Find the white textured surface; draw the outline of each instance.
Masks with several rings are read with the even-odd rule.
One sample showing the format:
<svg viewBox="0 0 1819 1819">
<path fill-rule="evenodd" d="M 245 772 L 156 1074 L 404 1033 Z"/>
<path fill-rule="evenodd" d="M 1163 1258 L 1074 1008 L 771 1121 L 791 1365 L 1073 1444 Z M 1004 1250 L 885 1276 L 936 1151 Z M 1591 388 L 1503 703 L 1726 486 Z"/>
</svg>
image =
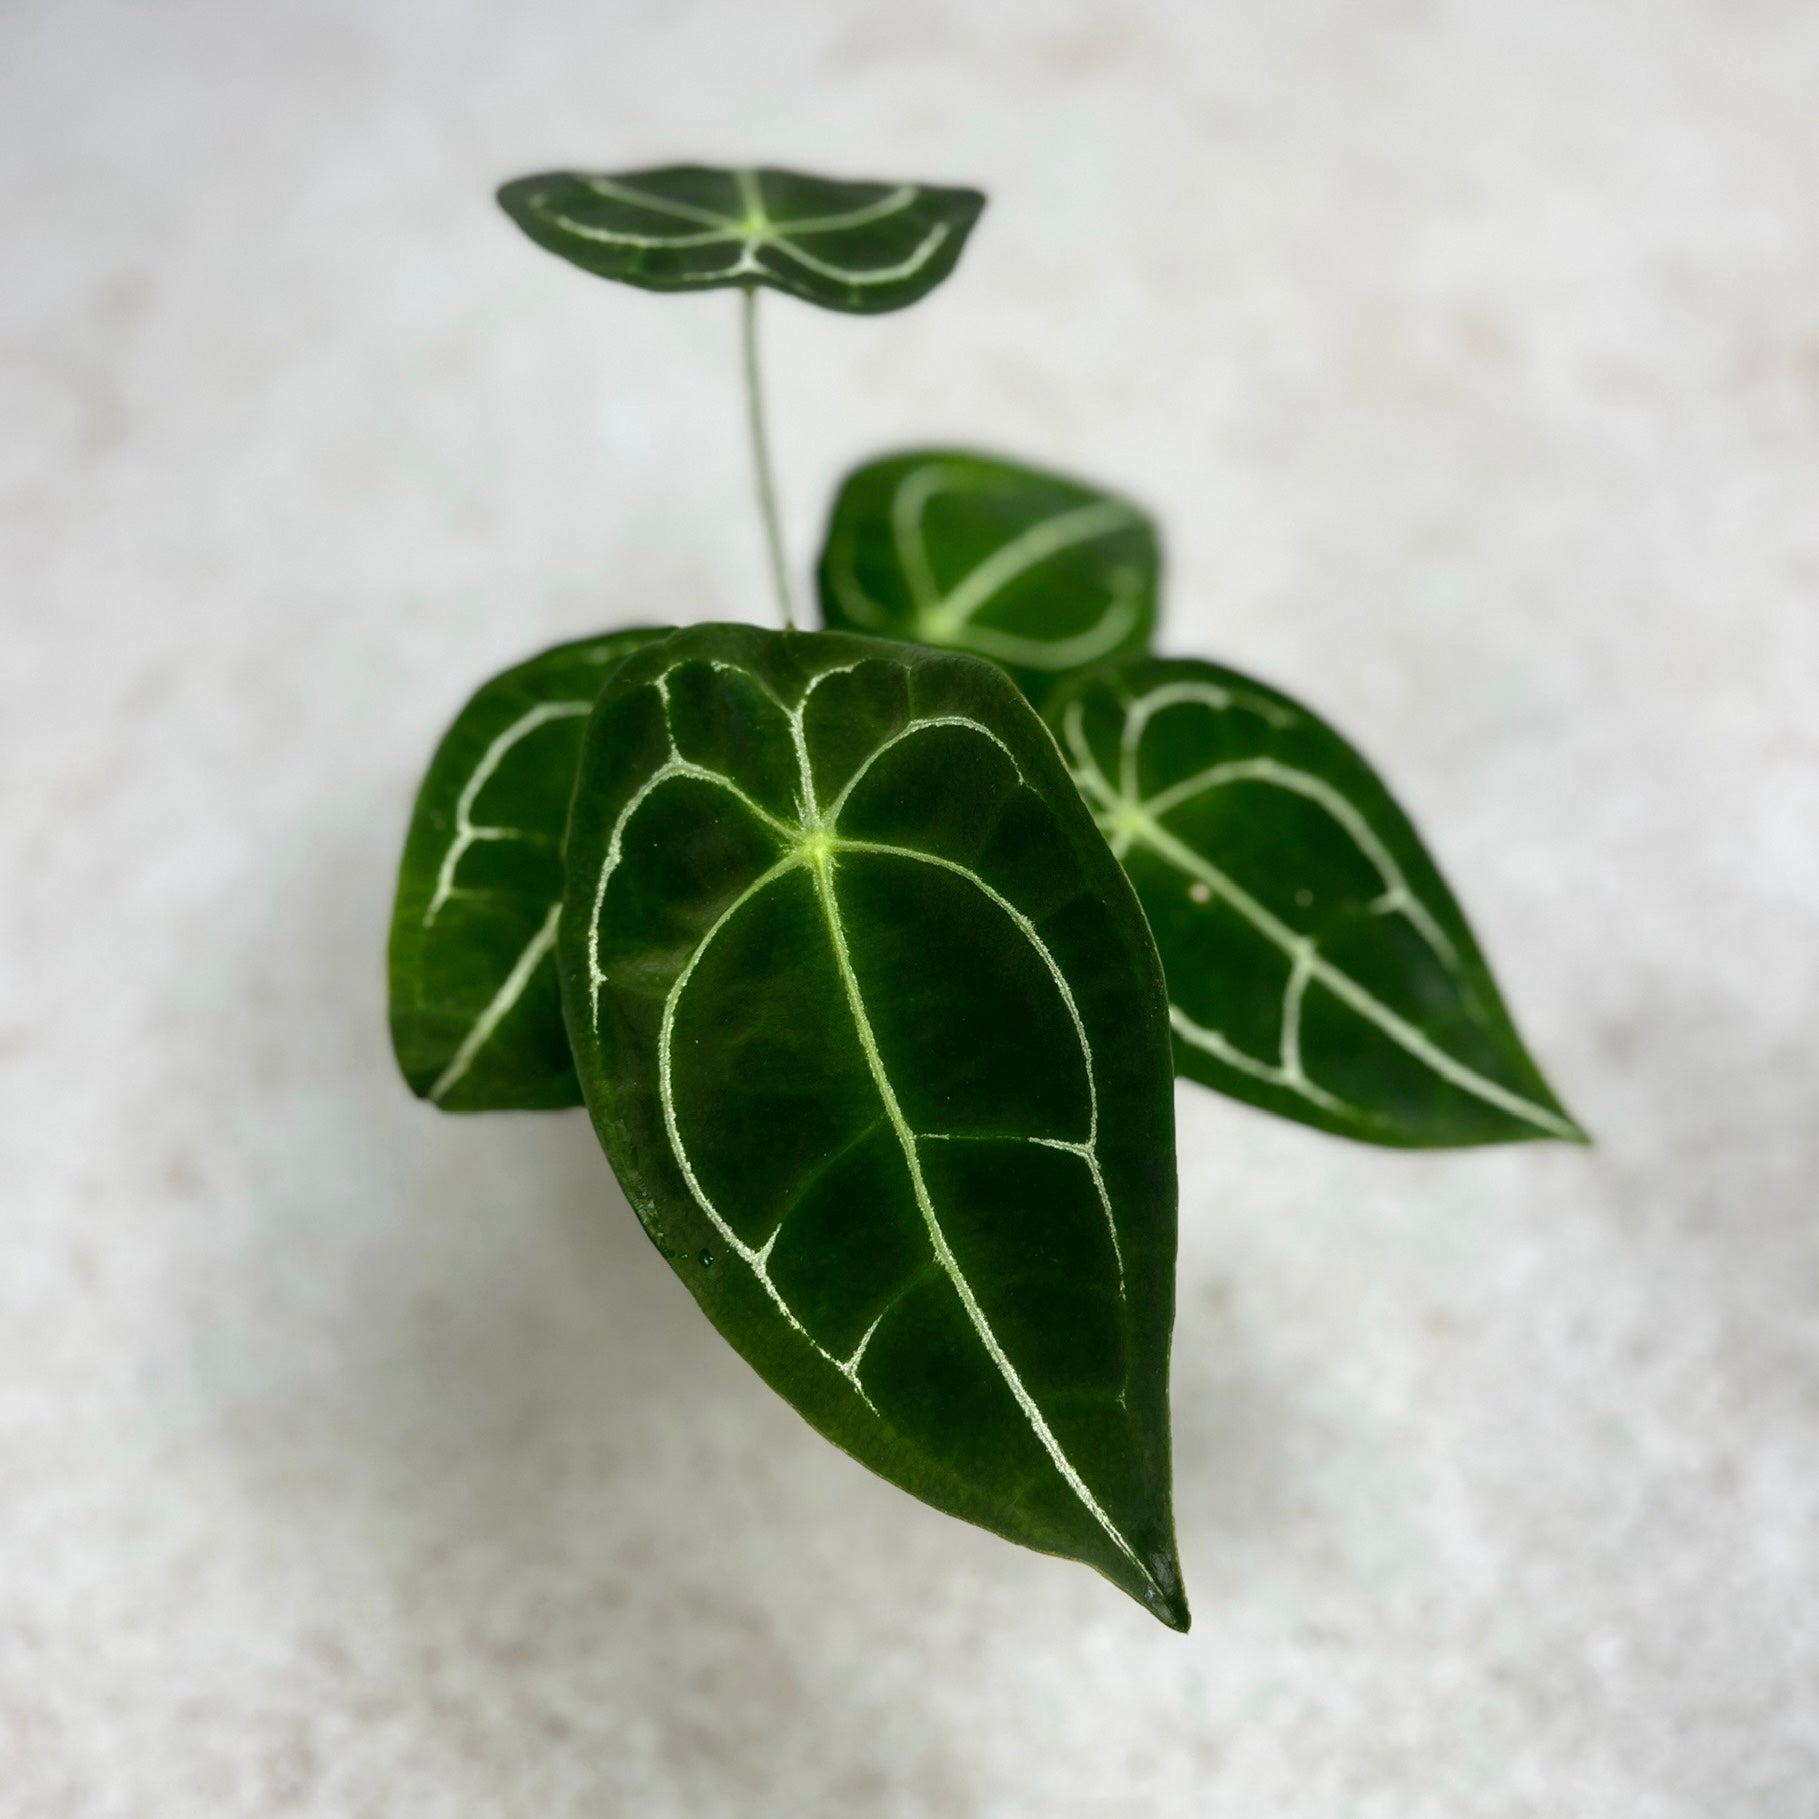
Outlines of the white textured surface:
<svg viewBox="0 0 1819 1819">
<path fill-rule="evenodd" d="M 1819 1795 L 1819 19 L 1809 0 L 994 4 L 121 4 L 12 0 L 0 18 L 0 838 L 0 1803 L 9 1815 L 1161 1815 L 1810 1819 Z M 954 283 L 913 313 L 866 323 L 766 310 L 786 502 L 801 562 L 841 465 L 886 443 L 950 436 L 1071 464 L 1153 502 L 1171 534 L 1171 644 L 1251 666 L 1330 711 L 1387 769 L 1453 873 L 1541 1057 L 1601 1146 L 1414 1158 L 1350 1148 L 1184 1090 L 1177 1506 L 1197 1628 L 1176 1639 L 1085 1571 L 1021 1553 L 912 1504 L 816 1440 L 722 1345 L 639 1234 L 578 1117 L 447 1121 L 404 1096 L 383 1037 L 380 958 L 396 842 L 429 741 L 475 679 L 540 642 L 630 620 L 767 614 L 738 418 L 732 300 L 663 300 L 584 281 L 520 240 L 487 200 L 496 179 L 559 161 L 624 165 L 693 152 L 984 183 L 995 200 Z"/>
</svg>

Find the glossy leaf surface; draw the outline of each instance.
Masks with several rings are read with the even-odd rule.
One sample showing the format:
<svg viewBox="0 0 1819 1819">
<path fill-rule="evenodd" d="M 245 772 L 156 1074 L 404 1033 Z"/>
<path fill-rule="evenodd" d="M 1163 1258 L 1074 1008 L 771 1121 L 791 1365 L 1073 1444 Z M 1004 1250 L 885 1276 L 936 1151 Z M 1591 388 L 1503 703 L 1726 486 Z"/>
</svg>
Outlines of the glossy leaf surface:
<svg viewBox="0 0 1819 1819">
<path fill-rule="evenodd" d="M 390 1020 L 395 1052 L 411 1090 L 450 1111 L 556 1108 L 582 1102 L 561 1013 L 554 949 L 563 882 L 562 841 L 585 721 L 605 679 L 631 651 L 663 634 L 636 629 L 558 646 L 489 680 L 466 704 L 435 752 L 412 815 L 400 872 L 389 949 Z"/>
<path fill-rule="evenodd" d="M 1135 897 L 1067 777 L 1051 738 L 1002 673 L 974 660 L 873 640 L 711 625 L 678 633 L 632 658 L 606 688 L 588 729 L 569 830 L 569 885 L 560 938 L 565 1008 L 588 1105 L 610 1159 L 649 1232 L 723 1334 L 814 1426 L 872 1468 L 931 1503 L 1026 1544 L 1091 1563 L 1171 1625 L 1187 1626 L 1170 1519 L 1167 1373 L 1176 1236 L 1168 1016 L 1159 967 Z"/>
<path fill-rule="evenodd" d="M 1003 665 L 1038 706 L 1059 682 L 1079 671 L 1143 649 L 1155 621 L 1160 559 L 1155 526 L 1129 502 L 1062 476 L 962 451 L 921 450 L 873 462 L 849 474 L 836 500 L 819 569 L 820 602 L 827 626 L 967 651 Z"/>
<path fill-rule="evenodd" d="M 1163 956 L 1179 1072 L 1241 1099 L 1327 1130 L 1383 1145 L 1434 1147 L 1580 1135 L 1526 1053 L 1463 916 L 1412 826 L 1367 764 L 1339 734 L 1295 701 L 1240 674 L 1206 662 L 1136 660 L 1089 679 L 1051 706 L 1050 718 L 1085 796 L 1136 886 Z"/>
<path fill-rule="evenodd" d="M 499 202 L 534 241 L 589 272 L 658 292 L 765 285 L 822 307 L 852 313 L 882 313 L 911 305 L 930 292 L 950 274 L 986 199 L 977 191 L 909 183 L 831 180 L 783 170 L 675 166 L 610 175 L 560 170 L 510 181 L 499 190 Z"/>
</svg>

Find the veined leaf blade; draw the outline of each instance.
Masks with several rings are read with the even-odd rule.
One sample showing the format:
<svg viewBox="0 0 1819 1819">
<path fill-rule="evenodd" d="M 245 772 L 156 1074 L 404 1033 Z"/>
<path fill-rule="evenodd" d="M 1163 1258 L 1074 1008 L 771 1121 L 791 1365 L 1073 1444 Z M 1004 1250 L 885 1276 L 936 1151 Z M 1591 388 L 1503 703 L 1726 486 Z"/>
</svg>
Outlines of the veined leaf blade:
<svg viewBox="0 0 1819 1819">
<path fill-rule="evenodd" d="M 1187 1077 L 1289 1118 L 1360 1140 L 1398 1147 L 1445 1147 L 1546 1138 L 1584 1140 L 1527 1053 L 1465 918 L 1413 827 L 1371 768 L 1339 734 L 1296 701 L 1240 673 L 1200 660 L 1139 660 L 1105 669 L 1051 702 L 1048 717 L 1094 815 L 1131 877 L 1156 936 L 1169 986 L 1178 1070 Z"/>
<path fill-rule="evenodd" d="M 1167 1373 L 1176 1235 L 1170 1055 L 1161 973 L 1135 897 L 1087 815 L 1047 733 L 1000 672 L 978 661 L 866 639 L 709 625 L 679 633 L 633 658 L 605 690 L 587 732 L 569 831 L 569 881 L 560 942 L 565 1010 L 587 1102 L 607 1153 L 648 1231 L 722 1333 L 821 1433 L 922 1499 L 1028 1545 L 1091 1563 L 1169 1624 L 1187 1626 L 1169 1508 Z"/>
<path fill-rule="evenodd" d="M 764 286 L 843 313 L 877 314 L 906 307 L 922 299 L 951 273 L 986 200 L 978 191 L 914 183 L 836 180 L 780 169 L 670 166 L 616 174 L 556 171 L 513 179 L 497 192 L 502 207 L 535 242 L 590 273 L 660 292 Z"/>
<path fill-rule="evenodd" d="M 585 721 L 604 681 L 627 655 L 663 633 L 639 628 L 559 645 L 493 677 L 472 696 L 438 744 L 413 809 L 400 869 L 388 951 L 390 1026 L 397 1060 L 412 1091 L 448 1111 L 558 1108 L 582 1103 L 561 1013 L 554 949 L 563 882 L 562 842 Z"/>
<path fill-rule="evenodd" d="M 982 656 L 1006 669 L 1038 708 L 1055 688 L 1078 673 L 1144 650 L 1155 623 L 1161 559 L 1156 527 L 1140 508 L 1097 487 L 1024 465 L 961 450 L 923 449 L 868 462 L 846 477 L 833 507 L 817 577 L 823 619 L 828 628 L 898 638 Z"/>
</svg>

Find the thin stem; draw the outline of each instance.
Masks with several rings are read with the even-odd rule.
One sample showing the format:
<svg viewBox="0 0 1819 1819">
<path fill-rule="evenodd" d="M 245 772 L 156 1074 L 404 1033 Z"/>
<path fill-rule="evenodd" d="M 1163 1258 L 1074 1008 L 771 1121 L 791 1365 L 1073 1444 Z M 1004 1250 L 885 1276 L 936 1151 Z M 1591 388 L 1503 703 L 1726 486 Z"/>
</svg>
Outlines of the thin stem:
<svg viewBox="0 0 1819 1819">
<path fill-rule="evenodd" d="M 742 294 L 742 351 L 749 420 L 760 510 L 766 534 L 773 580 L 786 630 L 797 629 L 767 439 L 757 344 L 757 285 L 746 285 Z"/>
</svg>

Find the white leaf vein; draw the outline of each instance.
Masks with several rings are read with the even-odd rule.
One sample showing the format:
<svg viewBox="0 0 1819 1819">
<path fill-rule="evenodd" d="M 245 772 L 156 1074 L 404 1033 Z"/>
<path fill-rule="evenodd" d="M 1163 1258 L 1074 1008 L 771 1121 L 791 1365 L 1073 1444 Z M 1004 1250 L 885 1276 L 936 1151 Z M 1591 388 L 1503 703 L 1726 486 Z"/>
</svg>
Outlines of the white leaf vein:
<svg viewBox="0 0 1819 1819">
<path fill-rule="evenodd" d="M 1171 1003 L 1171 1024 L 1189 1041 L 1248 1074 L 1286 1086 L 1331 1110 L 1335 1099 L 1308 1077 L 1300 1051 L 1300 1013 L 1307 987 L 1316 983 L 1449 1084 L 1553 1136 L 1573 1136 L 1567 1121 L 1463 1062 L 1319 952 L 1311 939 L 1290 927 L 1219 867 L 1160 824 L 1159 814 L 1191 798 L 1190 785 L 1214 787 L 1237 776 L 1212 778 L 1217 766 L 1147 800 L 1138 793 L 1138 759 L 1142 732 L 1161 707 L 1189 701 L 1219 710 L 1235 707 L 1267 708 L 1277 725 L 1295 718 L 1287 709 L 1211 684 L 1168 683 L 1127 705 L 1120 746 L 1120 785 L 1115 788 L 1101 769 L 1085 734 L 1083 703 L 1070 702 L 1062 725 L 1076 776 L 1120 855 L 1133 844 L 1142 846 L 1226 903 L 1291 961 L 1283 1006 L 1281 1050 L 1274 1064 L 1251 1056 Z M 1370 838 L 1359 846 L 1384 877 L 1386 890 L 1371 906 L 1382 913 L 1402 912 L 1424 936 L 1442 962 L 1457 965 L 1453 949 L 1380 840 L 1353 805 L 1341 797 L 1346 813 L 1334 817 L 1349 835 L 1363 824 Z M 1247 778 L 1290 788 L 1327 807 L 1324 796 L 1338 796 L 1324 780 L 1273 761 L 1243 761 Z"/>
<path fill-rule="evenodd" d="M 1127 564 L 1112 571 L 1105 606 L 1090 626 L 1060 638 L 1043 638 L 976 623 L 980 613 L 1023 575 L 1067 551 L 1142 524 L 1140 514 L 1122 501 L 1102 498 L 1066 508 L 1037 521 L 993 549 L 944 591 L 934 577 L 925 518 L 932 501 L 943 492 L 975 490 L 993 485 L 942 461 L 923 461 L 899 477 L 889 508 L 892 547 L 911 602 L 916 637 L 932 644 L 963 646 L 1000 661 L 1055 672 L 1097 660 L 1117 647 L 1137 624 L 1141 613 L 1142 574 Z M 849 547 L 829 566 L 836 594 L 857 622 L 877 626 L 884 618 L 883 608 L 860 588 Z"/>
<path fill-rule="evenodd" d="M 561 904 L 553 903 L 545 919 L 525 947 L 487 1005 L 472 1024 L 445 1069 L 427 1094 L 432 1102 L 441 1103 L 465 1075 L 511 1009 L 517 1004 L 541 962 L 555 946 Z"/>
<path fill-rule="evenodd" d="M 459 893 L 455 877 L 461 860 L 477 842 L 528 838 L 526 829 L 502 825 L 477 824 L 472 817 L 478 798 L 512 750 L 533 732 L 553 721 L 586 716 L 592 709 L 592 701 L 560 700 L 538 704 L 519 716 L 490 741 L 460 790 L 456 801 L 454 833 L 440 863 L 433 892 L 422 919 L 425 929 L 433 925 L 442 908 Z"/>
<path fill-rule="evenodd" d="M 951 235 L 951 224 L 937 220 L 907 254 L 872 265 L 839 264 L 800 245 L 800 239 L 848 232 L 896 217 L 914 208 L 923 193 L 918 186 L 901 185 L 870 202 L 829 214 L 783 218 L 769 213 L 760 173 L 747 168 L 731 171 L 743 212 L 735 216 L 646 190 L 622 179 L 599 175 L 580 178 L 582 185 L 602 200 L 682 224 L 682 231 L 662 232 L 639 226 L 612 226 L 580 219 L 543 194 L 532 194 L 528 205 L 562 232 L 586 242 L 631 251 L 689 251 L 717 245 L 736 245 L 741 249 L 731 263 L 702 270 L 665 274 L 672 283 L 710 285 L 742 277 L 788 277 L 767 254 L 789 261 L 813 275 L 857 290 L 900 282 L 921 272 Z"/>
</svg>

